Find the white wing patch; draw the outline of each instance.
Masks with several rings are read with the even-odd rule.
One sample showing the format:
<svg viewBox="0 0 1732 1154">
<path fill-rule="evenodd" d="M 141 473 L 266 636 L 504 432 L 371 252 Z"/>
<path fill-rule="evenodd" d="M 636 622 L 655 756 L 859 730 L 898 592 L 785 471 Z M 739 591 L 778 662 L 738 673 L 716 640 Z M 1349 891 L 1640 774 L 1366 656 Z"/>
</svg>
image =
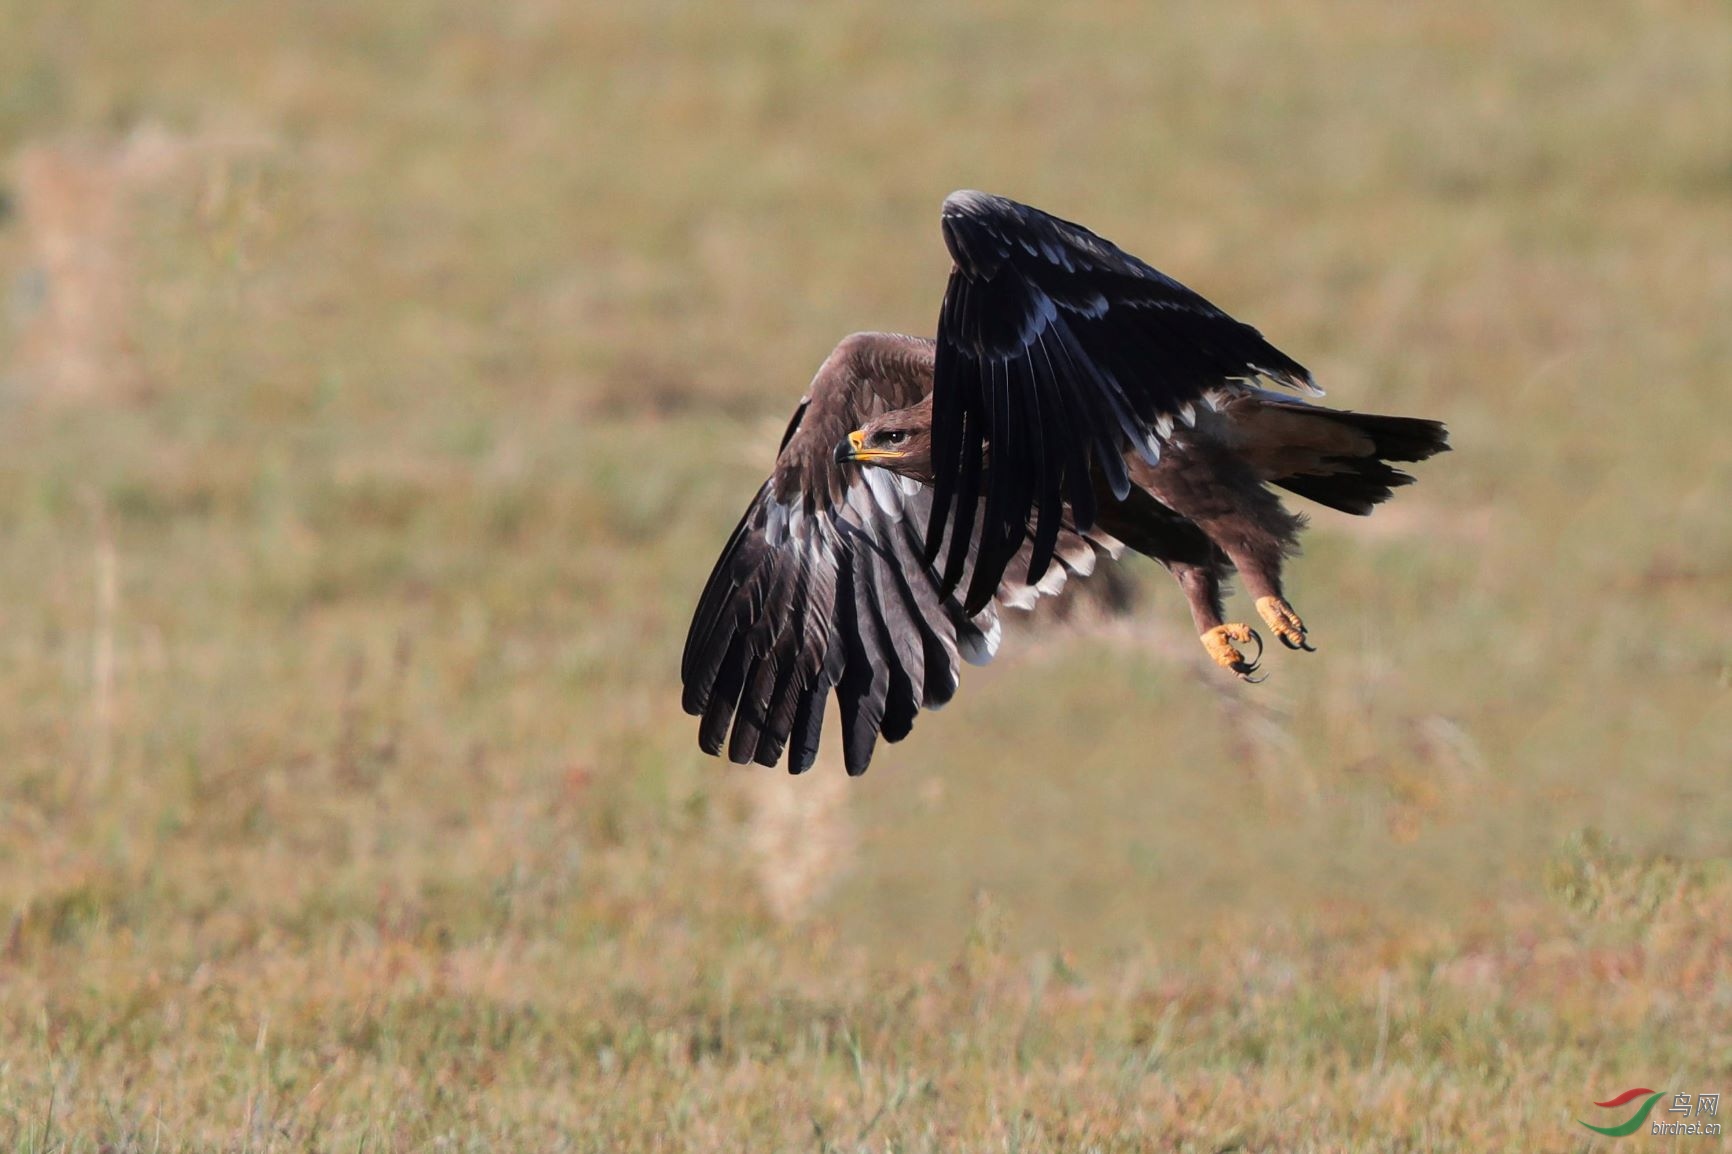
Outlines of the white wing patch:
<svg viewBox="0 0 1732 1154">
<path fill-rule="evenodd" d="M 995 598 L 1001 605 L 1026 611 L 1033 610 L 1041 597 L 1055 596 L 1062 592 L 1072 576 L 1086 578 L 1094 573 L 1101 553 L 1114 560 L 1125 550 L 1123 544 L 1112 537 L 1092 531 L 1085 538 L 1067 530 L 1046 572 L 1033 584 L 1013 580 L 1009 573 L 1000 585 Z M 1013 565 L 1013 569 L 1023 563 L 1020 558 Z"/>
<path fill-rule="evenodd" d="M 778 548 L 793 548 L 811 555 L 833 556 L 837 545 L 834 528 L 827 518 L 809 516 L 799 502 L 790 503 L 770 498 L 766 502 L 763 526 L 764 539 L 772 546 Z"/>
<path fill-rule="evenodd" d="M 989 663 L 997 653 L 1002 637 L 1002 625 L 994 611 L 989 608 L 972 619 L 979 633 L 964 632 L 958 636 L 959 653 L 968 664 L 981 665 Z"/>
</svg>

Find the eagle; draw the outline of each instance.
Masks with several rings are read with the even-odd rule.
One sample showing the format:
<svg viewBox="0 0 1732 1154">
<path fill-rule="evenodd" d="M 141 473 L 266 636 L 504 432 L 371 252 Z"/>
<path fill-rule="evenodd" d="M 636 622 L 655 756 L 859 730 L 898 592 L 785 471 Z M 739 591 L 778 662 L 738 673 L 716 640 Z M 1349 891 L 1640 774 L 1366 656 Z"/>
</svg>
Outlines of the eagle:
<svg viewBox="0 0 1732 1154">
<path fill-rule="evenodd" d="M 1351 514 L 1365 514 L 1414 478 L 1391 464 L 1421 461 L 1450 447 L 1441 422 L 1324 408 L 1311 374 L 1252 327 L 1088 229 L 1004 197 L 965 190 L 943 201 L 941 229 L 953 263 L 934 339 L 869 331 L 845 337 L 823 361 L 783 433 L 773 469 L 723 547 L 692 617 L 682 659 L 683 709 L 699 720 L 699 745 L 707 754 L 806 772 L 817 756 L 828 696 L 836 696 L 847 774 L 865 773 L 880 737 L 892 743 L 907 737 L 920 710 L 937 710 L 956 694 L 962 663 L 986 663 L 1000 649 L 1002 608 L 1028 608 L 1128 549 L 1158 561 L 1178 580 L 1207 656 L 1229 674 L 1254 681 L 1264 646 L 1249 624 L 1224 620 L 1224 584 L 1236 572 L 1269 631 L 1289 649 L 1313 651 L 1308 628 L 1282 592 L 1282 562 L 1296 550 L 1305 518 L 1286 509 L 1271 486 Z"/>
</svg>

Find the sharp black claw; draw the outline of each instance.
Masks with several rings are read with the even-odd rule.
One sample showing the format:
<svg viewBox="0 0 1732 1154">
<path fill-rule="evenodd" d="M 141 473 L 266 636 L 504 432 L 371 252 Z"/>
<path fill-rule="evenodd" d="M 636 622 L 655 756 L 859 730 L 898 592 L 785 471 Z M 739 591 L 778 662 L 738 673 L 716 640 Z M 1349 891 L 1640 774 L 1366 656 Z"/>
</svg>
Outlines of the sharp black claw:
<svg viewBox="0 0 1732 1154">
<path fill-rule="evenodd" d="M 1310 644 L 1308 638 L 1301 641 L 1299 648 L 1307 652 L 1316 652 L 1316 648 L 1311 644 Z"/>
<path fill-rule="evenodd" d="M 1254 630 L 1249 630 L 1250 640 L 1255 642 L 1257 647 L 1256 652 L 1249 661 L 1242 660 L 1231 667 L 1240 680 L 1254 684 L 1262 682 L 1268 676 L 1260 677 L 1251 676 L 1259 669 L 1264 651 L 1264 644 L 1260 635 Z"/>
</svg>

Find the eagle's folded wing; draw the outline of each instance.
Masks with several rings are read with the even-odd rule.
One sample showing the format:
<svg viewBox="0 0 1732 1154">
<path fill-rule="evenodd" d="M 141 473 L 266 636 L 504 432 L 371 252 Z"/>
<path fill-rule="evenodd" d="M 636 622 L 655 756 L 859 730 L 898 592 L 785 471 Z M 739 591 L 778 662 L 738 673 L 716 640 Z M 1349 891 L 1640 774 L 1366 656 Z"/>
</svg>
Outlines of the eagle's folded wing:
<svg viewBox="0 0 1732 1154">
<path fill-rule="evenodd" d="M 1293 388 L 1314 389 L 1306 369 L 1199 295 L 1086 229 L 1002 197 L 960 191 L 945 200 L 942 217 L 944 236 L 954 262 L 938 325 L 933 412 L 934 506 L 926 537 L 926 556 L 935 561 L 943 554 L 943 590 L 957 589 L 975 553 L 964 606 L 972 612 L 988 604 L 1007 566 L 1032 536 L 1030 578 L 1039 580 L 1053 555 L 1068 502 L 1076 525 L 1086 530 L 1095 520 L 1091 467 L 1097 468 L 1121 501 L 1130 489 L 1122 454 L 1133 447 L 1152 464 L 1174 419 L 1187 419 L 1194 404 L 1228 379 L 1264 376 Z"/>
</svg>

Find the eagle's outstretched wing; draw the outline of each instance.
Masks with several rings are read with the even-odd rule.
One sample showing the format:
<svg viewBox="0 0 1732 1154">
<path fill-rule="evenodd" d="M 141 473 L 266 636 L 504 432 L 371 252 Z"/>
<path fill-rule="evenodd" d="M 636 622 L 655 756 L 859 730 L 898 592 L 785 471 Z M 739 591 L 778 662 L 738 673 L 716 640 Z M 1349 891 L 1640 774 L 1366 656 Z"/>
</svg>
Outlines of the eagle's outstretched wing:
<svg viewBox="0 0 1732 1154">
<path fill-rule="evenodd" d="M 784 435 L 775 466 L 726 544 L 695 610 L 682 660 L 683 707 L 700 717 L 700 747 L 735 761 L 775 765 L 787 749 L 790 772 L 805 772 L 817 756 L 827 693 L 836 691 L 844 733 L 844 762 L 850 775 L 865 772 L 880 733 L 891 742 L 907 736 L 919 709 L 943 706 L 958 688 L 961 662 L 984 663 L 995 653 L 1001 632 L 994 603 L 968 614 L 954 595 L 940 591 L 938 575 L 922 554 L 931 506 L 931 491 L 884 470 L 837 463 L 836 446 L 872 417 L 914 404 L 931 389 L 933 345 L 925 340 L 888 334 L 858 334 L 843 341 L 820 368 Z M 1098 534 L 1087 539 L 1067 530 L 1059 543 L 1060 565 L 1029 588 L 1006 578 L 1001 600 L 1024 607 L 1039 593 L 1056 592 L 1067 573 L 1092 570 L 1097 546 L 1110 552 L 1118 544 Z"/>
<path fill-rule="evenodd" d="M 944 555 L 941 590 L 950 593 L 969 577 L 964 606 L 971 613 L 987 605 L 1006 567 L 1032 537 L 1029 577 L 1038 581 L 1053 555 L 1067 501 L 1079 528 L 1094 524 L 1091 466 L 1098 469 L 1121 501 L 1130 489 L 1122 455 L 1131 446 L 1154 464 L 1165 432 L 1211 389 L 1232 378 L 1265 378 L 1315 392 L 1306 369 L 1199 295 L 1086 229 L 1006 198 L 965 190 L 945 199 L 942 215 L 944 237 L 954 262 L 938 325 L 933 414 L 934 490 L 924 550 L 929 561 Z"/>
</svg>

